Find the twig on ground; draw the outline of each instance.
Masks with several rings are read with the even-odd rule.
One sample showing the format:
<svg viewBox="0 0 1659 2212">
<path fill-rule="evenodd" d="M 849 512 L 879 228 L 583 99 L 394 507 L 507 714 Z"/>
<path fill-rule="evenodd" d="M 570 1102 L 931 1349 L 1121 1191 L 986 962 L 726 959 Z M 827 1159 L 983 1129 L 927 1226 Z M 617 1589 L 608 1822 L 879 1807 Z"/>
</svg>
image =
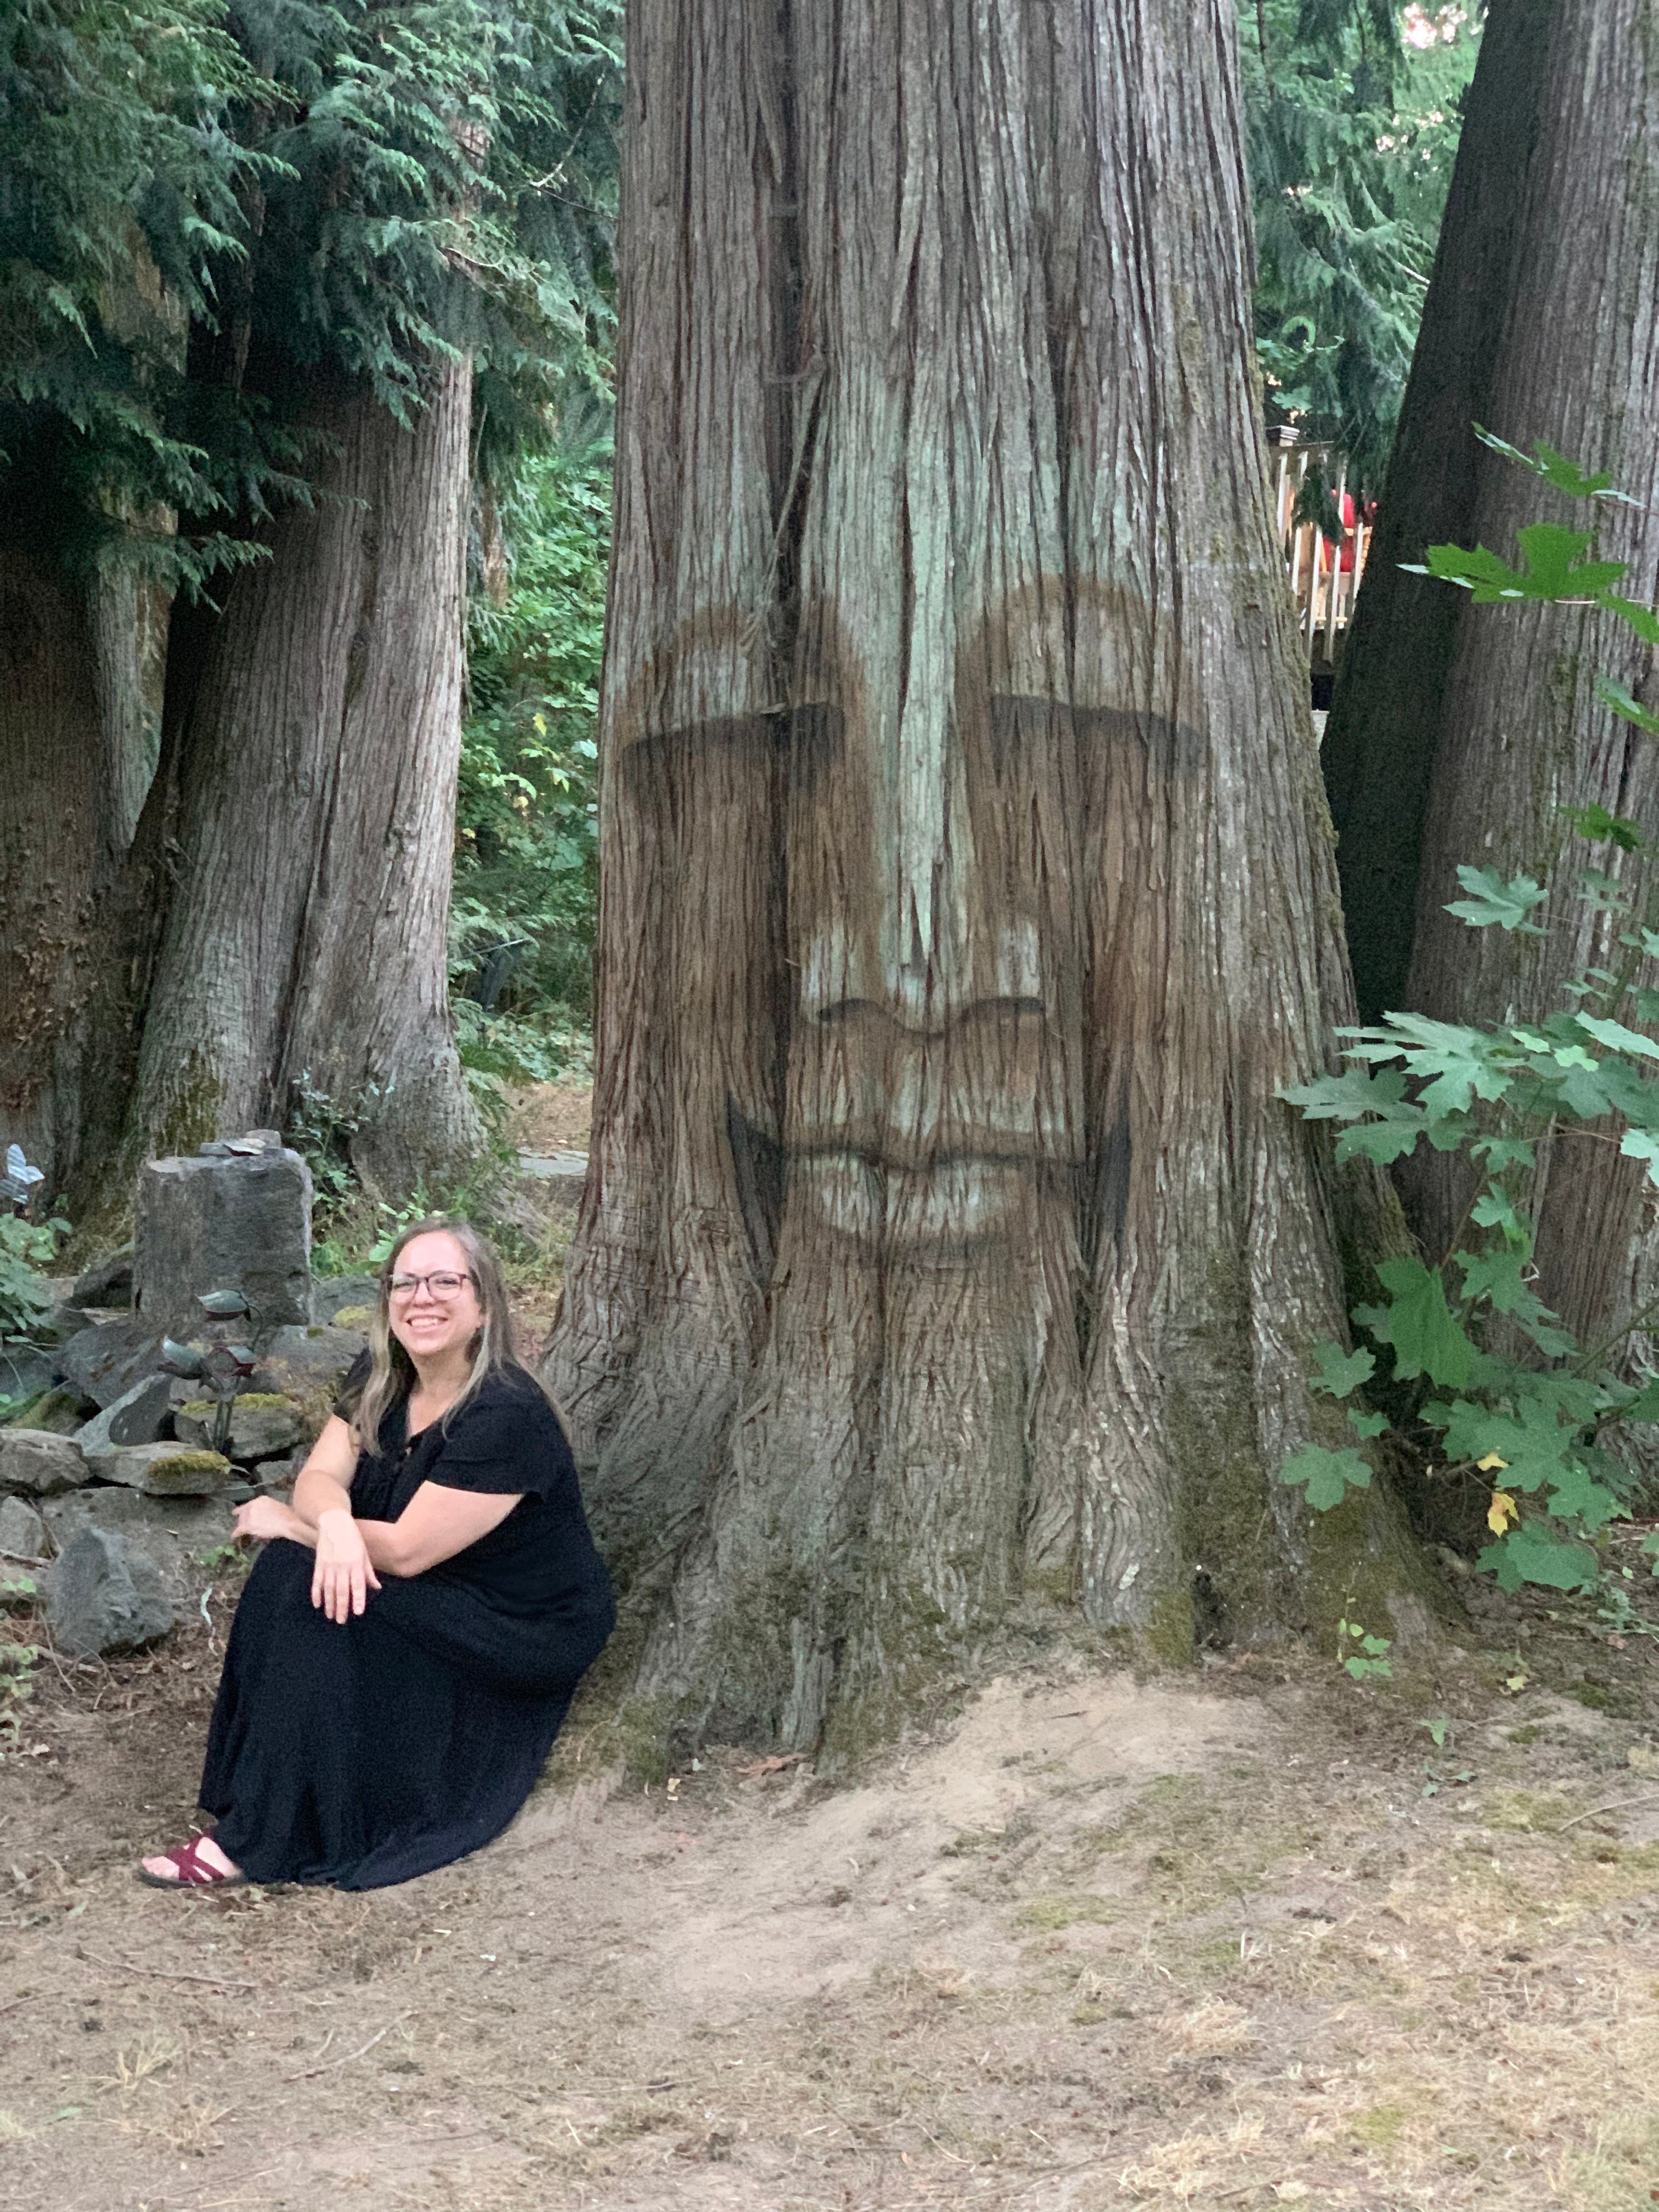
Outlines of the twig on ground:
<svg viewBox="0 0 1659 2212">
<path fill-rule="evenodd" d="M 255 1983 L 179 1970 L 163 1969 L 124 1960 L 110 1959 L 81 1949 L 77 1954 L 83 1960 L 113 1971 L 207 1984 L 232 1990 L 252 1991 L 258 1987 Z"/>
<path fill-rule="evenodd" d="M 320 2074 L 338 2069 L 354 2062 L 376 2045 L 391 2030 L 409 2016 L 409 2008 L 383 2026 L 379 2032 L 356 2050 L 324 2066 L 316 2065 L 283 2078 L 286 2083 L 313 2078 Z"/>
<path fill-rule="evenodd" d="M 1612 1802 L 1589 1808 L 1559 1824 L 1557 1833 L 1582 1821 L 1602 1814 L 1632 1808 L 1659 1801 L 1659 1793 L 1648 1793 L 1637 1797 Z"/>
</svg>

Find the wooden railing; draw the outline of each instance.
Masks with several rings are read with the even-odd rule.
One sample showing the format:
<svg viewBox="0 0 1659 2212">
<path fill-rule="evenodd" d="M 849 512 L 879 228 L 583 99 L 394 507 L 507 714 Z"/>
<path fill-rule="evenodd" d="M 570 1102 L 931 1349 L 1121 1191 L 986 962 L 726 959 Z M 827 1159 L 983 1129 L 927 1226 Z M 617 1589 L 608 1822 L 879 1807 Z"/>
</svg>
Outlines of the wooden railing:
<svg viewBox="0 0 1659 2212">
<path fill-rule="evenodd" d="M 1373 529 L 1348 495 L 1346 462 L 1328 446 L 1297 443 L 1293 431 L 1277 429 L 1268 453 L 1276 519 L 1302 629 L 1314 670 L 1328 670 L 1334 665 L 1364 568 Z M 1345 526 L 1339 540 L 1328 538 L 1311 523 L 1295 520 L 1297 502 L 1309 471 L 1316 466 L 1324 469 Z"/>
</svg>

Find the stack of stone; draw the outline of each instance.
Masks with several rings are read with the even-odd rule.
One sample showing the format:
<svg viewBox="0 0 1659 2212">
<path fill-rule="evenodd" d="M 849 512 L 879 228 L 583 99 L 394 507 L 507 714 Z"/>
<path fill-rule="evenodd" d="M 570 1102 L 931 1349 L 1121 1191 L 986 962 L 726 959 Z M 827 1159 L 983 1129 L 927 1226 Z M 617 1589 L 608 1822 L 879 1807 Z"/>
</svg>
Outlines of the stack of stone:
<svg viewBox="0 0 1659 2212">
<path fill-rule="evenodd" d="M 63 1324 L 78 1323 L 49 1356 L 52 1387 L 26 1411 L 27 1427 L 0 1427 L 0 1603 L 31 1601 L 42 1592 L 57 1645 L 77 1656 L 133 1649 L 166 1633 L 192 1591 L 202 1558 L 229 1540 L 234 1503 L 290 1480 L 328 1413 L 340 1379 L 365 1345 L 364 1334 L 313 1317 L 310 1260 L 311 1179 L 304 1161 L 270 1131 L 207 1145 L 197 1157 L 151 1161 L 141 1176 L 135 1243 L 78 1279 L 62 1313 Z M 239 1292 L 257 1363 L 227 1408 L 194 1381 L 161 1366 L 165 1340 L 204 1349 L 202 1296 L 208 1291 Z M 361 1279 L 329 1300 L 333 1311 L 373 1300 L 373 1280 Z"/>
</svg>

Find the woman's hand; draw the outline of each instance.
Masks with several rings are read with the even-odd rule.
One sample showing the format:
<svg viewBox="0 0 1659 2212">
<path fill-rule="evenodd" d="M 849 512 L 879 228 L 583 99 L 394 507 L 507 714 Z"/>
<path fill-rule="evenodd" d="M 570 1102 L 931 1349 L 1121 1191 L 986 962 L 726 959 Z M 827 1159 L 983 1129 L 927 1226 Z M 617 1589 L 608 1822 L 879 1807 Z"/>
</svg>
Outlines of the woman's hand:
<svg viewBox="0 0 1659 2212">
<path fill-rule="evenodd" d="M 269 1495 L 261 1495 L 246 1501 L 236 1510 L 232 1532 L 234 1540 L 249 1539 L 261 1540 L 287 1538 L 310 1543 L 312 1532 L 302 1525 L 289 1507 Z"/>
<path fill-rule="evenodd" d="M 351 1615 L 364 1613 L 368 1591 L 381 1587 L 351 1511 L 335 1508 L 323 1512 L 319 1518 L 316 1534 L 316 1559 L 312 1587 L 312 1603 L 321 1607 L 328 1619 L 343 1626 Z"/>
</svg>

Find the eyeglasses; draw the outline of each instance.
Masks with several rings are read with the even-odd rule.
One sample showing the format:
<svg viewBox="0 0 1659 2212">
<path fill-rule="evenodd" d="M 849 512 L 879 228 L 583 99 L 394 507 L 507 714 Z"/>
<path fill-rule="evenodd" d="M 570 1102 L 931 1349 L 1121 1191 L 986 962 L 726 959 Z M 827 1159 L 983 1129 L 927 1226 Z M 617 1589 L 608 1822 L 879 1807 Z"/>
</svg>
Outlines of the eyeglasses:
<svg viewBox="0 0 1659 2212">
<path fill-rule="evenodd" d="M 477 1280 L 471 1273 L 461 1274 L 451 1272 L 437 1272 L 423 1275 L 398 1273 L 392 1276 L 387 1282 L 388 1295 L 392 1298 L 402 1300 L 411 1298 L 423 1284 L 433 1299 L 444 1303 L 457 1298 L 466 1285 Z"/>
</svg>

